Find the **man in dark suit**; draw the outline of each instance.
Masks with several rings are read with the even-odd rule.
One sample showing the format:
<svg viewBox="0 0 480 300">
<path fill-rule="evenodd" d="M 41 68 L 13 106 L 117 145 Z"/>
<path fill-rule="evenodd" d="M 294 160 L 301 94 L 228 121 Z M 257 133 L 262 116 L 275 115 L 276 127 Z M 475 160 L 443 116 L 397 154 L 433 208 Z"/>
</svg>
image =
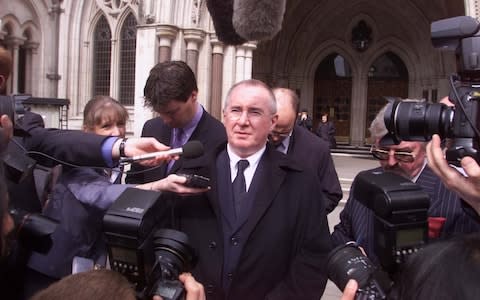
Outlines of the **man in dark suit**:
<svg viewBox="0 0 480 300">
<path fill-rule="evenodd" d="M 326 210 L 329 214 L 337 205 L 343 195 L 336 170 L 330 152 L 328 143 L 323 141 L 312 133 L 298 125 L 295 124 L 299 101 L 298 97 L 294 91 L 286 88 L 274 88 L 273 92 L 276 97 L 278 120 L 269 137 L 269 139 L 278 150 L 286 154 L 303 168 L 311 169 L 312 173 L 316 174 L 318 178 L 318 182 L 327 198 Z"/>
<path fill-rule="evenodd" d="M 326 256 L 331 248 L 325 210 L 325 201 L 314 175 L 301 169 L 286 156 L 274 149 L 266 140 L 277 120 L 274 94 L 262 81 L 248 80 L 235 84 L 228 93 L 223 113 L 228 139 L 228 143 L 221 144 L 207 153 L 208 159 L 198 159 L 186 160 L 182 166 L 182 172 L 199 174 L 211 178 L 211 190 L 201 195 L 190 197 L 164 194 L 165 200 L 165 210 L 158 214 L 163 226 L 171 226 L 186 233 L 192 245 L 198 252 L 198 263 L 192 272 L 197 280 L 204 285 L 208 299 L 319 299 L 323 293 L 327 279 L 325 266 Z"/>
<path fill-rule="evenodd" d="M 381 168 L 377 169 L 395 173 L 410 179 L 421 187 L 430 197 L 430 206 L 428 211 L 429 221 L 429 236 L 430 240 L 447 237 L 455 234 L 475 232 L 480 232 L 480 224 L 463 209 L 461 201 L 456 194 L 448 189 L 427 165 L 426 156 L 426 142 L 411 142 L 403 141 L 396 145 L 387 133 L 384 121 L 385 106 L 377 115 L 370 127 L 370 132 L 375 143 L 371 150 L 374 157 L 380 161 Z M 332 239 L 335 246 L 351 241 L 355 241 L 361 246 L 372 261 L 379 263 L 378 258 L 374 250 L 374 213 L 353 197 L 356 181 L 354 180 L 351 187 L 350 196 L 344 209 L 340 215 L 340 223 L 333 228 Z"/>
<path fill-rule="evenodd" d="M 184 61 L 169 61 L 158 64 L 151 70 L 144 89 L 145 104 L 153 109 L 160 116 L 146 122 L 142 131 L 142 137 L 154 137 L 160 142 L 173 148 L 180 147 L 190 140 L 199 140 L 206 149 L 226 140 L 225 129 L 221 122 L 210 115 L 197 101 L 198 89 L 194 73 Z M 145 171 L 146 168 L 136 164 L 132 164 L 132 171 L 127 174 L 126 183 L 143 183 L 161 179 L 171 173 L 175 173 L 184 161 L 181 157 L 178 161 L 163 165 L 153 170 Z"/>
</svg>

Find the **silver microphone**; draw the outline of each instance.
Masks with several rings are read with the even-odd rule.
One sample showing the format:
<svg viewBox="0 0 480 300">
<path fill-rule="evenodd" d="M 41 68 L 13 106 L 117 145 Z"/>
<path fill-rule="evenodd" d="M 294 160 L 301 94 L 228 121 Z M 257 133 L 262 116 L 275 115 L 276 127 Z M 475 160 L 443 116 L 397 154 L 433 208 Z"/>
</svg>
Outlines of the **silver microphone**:
<svg viewBox="0 0 480 300">
<path fill-rule="evenodd" d="M 130 163 L 154 158 L 158 156 L 162 156 L 167 155 L 171 156 L 180 155 L 184 156 L 186 158 L 195 158 L 201 156 L 204 152 L 203 146 L 201 142 L 197 141 L 189 141 L 181 147 L 168 150 L 150 153 L 129 157 L 124 157 L 120 158 L 120 163 Z"/>
</svg>

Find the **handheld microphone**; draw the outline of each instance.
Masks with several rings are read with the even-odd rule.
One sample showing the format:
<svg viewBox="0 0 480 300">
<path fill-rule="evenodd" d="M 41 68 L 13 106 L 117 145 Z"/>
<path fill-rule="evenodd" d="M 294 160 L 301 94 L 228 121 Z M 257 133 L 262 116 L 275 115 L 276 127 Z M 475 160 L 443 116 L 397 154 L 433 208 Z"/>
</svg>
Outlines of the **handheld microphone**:
<svg viewBox="0 0 480 300">
<path fill-rule="evenodd" d="M 204 152 L 203 144 L 199 141 L 189 141 L 181 147 L 168 150 L 144 154 L 131 157 L 124 157 L 120 158 L 120 163 L 128 163 L 150 159 L 154 158 L 158 156 L 168 155 L 172 156 L 177 155 L 181 155 L 187 158 L 195 158 L 201 156 Z"/>
</svg>

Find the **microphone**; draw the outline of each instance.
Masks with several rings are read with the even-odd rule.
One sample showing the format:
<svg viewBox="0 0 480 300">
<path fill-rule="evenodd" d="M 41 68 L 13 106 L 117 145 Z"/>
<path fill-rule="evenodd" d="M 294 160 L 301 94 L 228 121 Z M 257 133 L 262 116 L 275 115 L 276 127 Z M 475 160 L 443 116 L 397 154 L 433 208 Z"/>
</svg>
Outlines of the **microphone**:
<svg viewBox="0 0 480 300">
<path fill-rule="evenodd" d="M 201 156 L 204 152 L 203 144 L 199 141 L 189 141 L 181 147 L 168 150 L 144 154 L 131 157 L 124 157 L 120 158 L 120 163 L 128 163 L 150 159 L 154 158 L 158 156 L 169 155 L 173 156 L 176 155 L 181 155 L 187 158 L 195 158 Z"/>
<path fill-rule="evenodd" d="M 237 34 L 232 23 L 233 9 L 233 0 L 207 0 L 206 2 L 208 10 L 212 18 L 212 19 L 216 34 L 219 40 L 220 41 L 227 45 L 238 45 L 242 44 L 246 42 L 246 40 Z"/>
<path fill-rule="evenodd" d="M 233 0 L 233 12 L 232 21 L 235 32 L 241 37 L 249 41 L 271 40 L 281 29 L 286 8 L 286 0 Z"/>
</svg>

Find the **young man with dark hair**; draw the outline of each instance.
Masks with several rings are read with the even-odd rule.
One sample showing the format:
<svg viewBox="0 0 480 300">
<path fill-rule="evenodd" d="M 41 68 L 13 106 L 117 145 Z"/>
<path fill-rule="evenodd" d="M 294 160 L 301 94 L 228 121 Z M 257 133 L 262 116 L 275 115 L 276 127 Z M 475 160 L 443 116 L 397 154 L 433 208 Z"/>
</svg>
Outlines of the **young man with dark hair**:
<svg viewBox="0 0 480 300">
<path fill-rule="evenodd" d="M 190 140 L 197 140 L 201 142 L 206 150 L 226 140 L 225 129 L 221 122 L 210 115 L 198 101 L 198 89 L 194 73 L 184 61 L 168 61 L 156 65 L 151 70 L 144 89 L 145 105 L 151 108 L 160 115 L 146 122 L 142 131 L 142 137 L 154 137 L 160 142 L 173 148 L 180 147 Z M 126 179 L 126 183 L 143 183 L 161 179 L 171 173 L 175 173 L 183 163 L 183 158 L 165 165 L 158 168 L 143 172 L 146 168 L 134 163 Z"/>
</svg>

